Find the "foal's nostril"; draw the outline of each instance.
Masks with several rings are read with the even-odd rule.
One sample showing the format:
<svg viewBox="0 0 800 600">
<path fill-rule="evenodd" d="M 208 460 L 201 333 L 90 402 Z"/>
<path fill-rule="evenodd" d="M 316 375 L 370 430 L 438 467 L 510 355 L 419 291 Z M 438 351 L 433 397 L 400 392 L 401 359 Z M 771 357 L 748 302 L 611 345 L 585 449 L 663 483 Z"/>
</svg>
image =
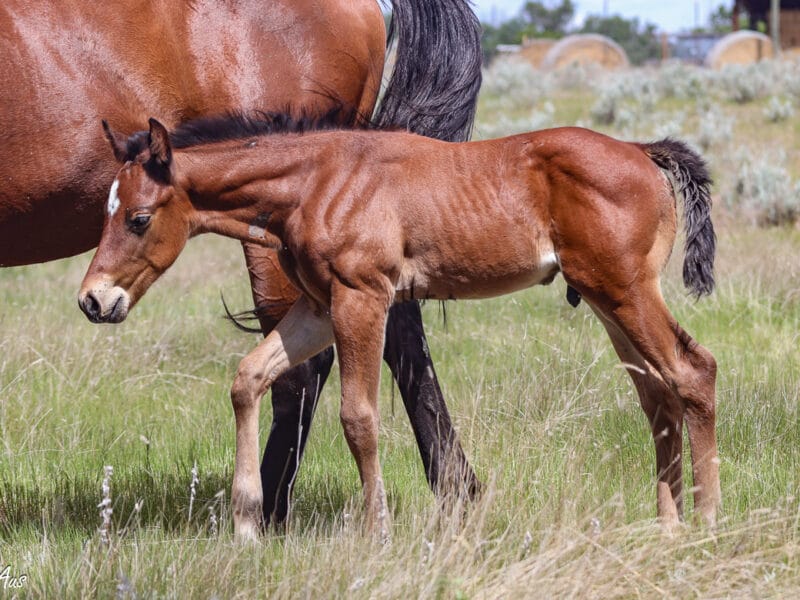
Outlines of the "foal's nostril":
<svg viewBox="0 0 800 600">
<path fill-rule="evenodd" d="M 89 292 L 79 303 L 80 307 L 89 319 L 94 322 L 99 322 L 101 313 L 101 306 L 99 302 L 92 292 Z"/>
</svg>

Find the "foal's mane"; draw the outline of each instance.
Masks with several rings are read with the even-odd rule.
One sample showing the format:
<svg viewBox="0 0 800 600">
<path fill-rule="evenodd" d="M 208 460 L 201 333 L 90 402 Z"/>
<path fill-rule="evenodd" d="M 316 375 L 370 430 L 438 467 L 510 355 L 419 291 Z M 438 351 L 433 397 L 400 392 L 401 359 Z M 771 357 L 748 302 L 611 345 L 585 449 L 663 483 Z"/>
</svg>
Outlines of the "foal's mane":
<svg viewBox="0 0 800 600">
<path fill-rule="evenodd" d="M 309 132 L 342 129 L 367 129 L 373 127 L 372 123 L 353 109 L 347 109 L 342 106 L 335 106 L 324 114 L 294 113 L 288 110 L 281 112 L 255 111 L 246 113 L 242 111 L 234 111 L 212 116 L 193 119 L 180 124 L 169 134 L 172 147 L 176 149 L 184 149 L 200 145 L 226 141 L 243 140 L 248 138 L 276 134 L 300 134 Z M 128 160 L 133 160 L 142 152 L 148 148 L 148 131 L 139 131 L 129 136 L 126 145 Z"/>
<path fill-rule="evenodd" d="M 288 111 L 282 112 L 255 111 L 250 114 L 238 111 L 225 113 L 220 115 L 195 119 L 182 123 L 170 133 L 170 140 L 174 148 L 183 149 L 202 144 L 237 140 L 275 134 L 301 134 L 306 132 L 331 130 L 344 128 L 344 123 L 357 122 L 356 115 L 338 106 L 321 115 L 312 115 L 304 112 L 296 115 Z M 370 126 L 366 122 L 361 128 Z"/>
</svg>

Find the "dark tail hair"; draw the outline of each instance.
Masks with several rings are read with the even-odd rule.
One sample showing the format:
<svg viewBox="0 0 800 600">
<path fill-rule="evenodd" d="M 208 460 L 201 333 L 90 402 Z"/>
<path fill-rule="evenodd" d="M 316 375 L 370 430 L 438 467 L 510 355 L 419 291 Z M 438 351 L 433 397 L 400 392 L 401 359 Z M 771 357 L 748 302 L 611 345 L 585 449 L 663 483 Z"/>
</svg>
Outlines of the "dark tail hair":
<svg viewBox="0 0 800 600">
<path fill-rule="evenodd" d="M 682 194 L 684 205 L 684 215 L 686 235 L 683 280 L 686 287 L 697 297 L 712 293 L 715 284 L 713 269 L 716 246 L 716 238 L 711 217 L 711 205 L 710 188 L 712 181 L 705 160 L 685 143 L 675 139 L 667 138 L 660 141 L 643 145 L 644 150 L 657 165 L 670 173 L 677 188 L 674 192 Z"/>
<path fill-rule="evenodd" d="M 229 308 L 225 300 L 222 290 L 220 296 L 225 313 L 224 318 L 232 323 L 238 330 L 248 333 L 262 333 L 262 327 L 251 327 L 245 324 L 247 322 L 258 322 L 261 316 L 273 314 L 278 310 L 285 312 L 291 307 L 291 303 L 275 303 L 264 305 L 259 305 L 253 309 L 232 313 Z"/>
<path fill-rule="evenodd" d="M 464 141 L 469 138 L 474 120 L 481 79 L 481 27 L 467 0 L 391 0 L 393 12 L 387 44 L 389 48 L 396 41 L 394 70 L 373 121 L 374 126 L 381 128 L 403 128 L 418 134 L 450 141 Z"/>
</svg>

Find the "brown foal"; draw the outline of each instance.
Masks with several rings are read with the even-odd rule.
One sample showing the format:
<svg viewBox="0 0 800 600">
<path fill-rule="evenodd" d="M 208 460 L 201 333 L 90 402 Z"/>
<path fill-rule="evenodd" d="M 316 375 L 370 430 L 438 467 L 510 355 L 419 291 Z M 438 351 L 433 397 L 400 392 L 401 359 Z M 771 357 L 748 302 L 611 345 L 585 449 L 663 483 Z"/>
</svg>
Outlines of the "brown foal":
<svg viewBox="0 0 800 600">
<path fill-rule="evenodd" d="M 580 128 L 554 129 L 483 142 L 447 143 L 402 132 L 338 131 L 275 134 L 271 121 L 234 116 L 199 122 L 170 135 L 155 119 L 137 147 L 106 131 L 118 157 L 126 161 L 112 187 L 101 242 L 82 285 L 78 302 L 91 320 L 121 322 L 150 285 L 175 261 L 189 236 L 212 232 L 278 249 L 282 267 L 302 294 L 273 332 L 241 362 L 231 393 L 236 419 L 236 457 L 232 495 L 236 535 L 247 538 L 257 535 L 261 502 L 258 463 L 258 419 L 260 399 L 277 376 L 335 342 L 338 353 L 342 385 L 341 420 L 364 487 L 368 523 L 385 535 L 389 528 L 386 501 L 378 457 L 378 383 L 387 312 L 394 302 L 415 299 L 485 298 L 551 282 L 560 271 L 569 285 L 573 304 L 583 297 L 602 321 L 633 380 L 650 423 L 656 446 L 658 515 L 669 526 L 682 516 L 681 448 L 683 420 L 687 423 L 692 456 L 696 510 L 713 524 L 720 498 L 715 428 L 715 360 L 682 329 L 670 313 L 661 295 L 660 274 L 671 252 L 677 229 L 676 196 L 684 199 L 687 236 L 683 281 L 697 296 L 712 291 L 715 238 L 710 217 L 709 177 L 702 159 L 677 140 L 647 144 L 626 143 Z"/>
</svg>

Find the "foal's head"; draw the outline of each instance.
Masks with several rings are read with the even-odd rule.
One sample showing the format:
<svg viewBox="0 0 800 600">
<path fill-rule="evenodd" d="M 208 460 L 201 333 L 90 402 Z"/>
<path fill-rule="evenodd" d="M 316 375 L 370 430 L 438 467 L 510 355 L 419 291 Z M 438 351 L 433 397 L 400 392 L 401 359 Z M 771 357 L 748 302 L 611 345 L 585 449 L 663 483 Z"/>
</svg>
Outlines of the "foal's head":
<svg viewBox="0 0 800 600">
<path fill-rule="evenodd" d="M 186 192 L 177 185 L 168 132 L 163 125 L 154 119 L 150 119 L 150 129 L 128 139 L 111 131 L 104 121 L 104 127 L 115 156 L 123 165 L 111 187 L 106 208 L 106 214 L 100 243 L 83 281 L 79 295 L 79 306 L 91 321 L 115 323 L 123 321 L 131 308 L 153 283 L 176 259 L 190 236 L 192 207 Z"/>
</svg>

